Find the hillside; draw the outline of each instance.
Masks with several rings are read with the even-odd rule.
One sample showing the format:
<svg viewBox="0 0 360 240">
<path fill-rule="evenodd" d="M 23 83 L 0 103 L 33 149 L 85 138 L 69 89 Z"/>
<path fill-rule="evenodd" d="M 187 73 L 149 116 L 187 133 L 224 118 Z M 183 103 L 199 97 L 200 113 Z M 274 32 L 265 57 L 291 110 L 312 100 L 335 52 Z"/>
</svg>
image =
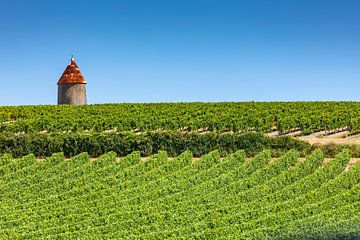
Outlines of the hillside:
<svg viewBox="0 0 360 240">
<path fill-rule="evenodd" d="M 305 159 L 299 160 L 299 153 L 292 150 L 278 158 L 272 159 L 269 151 L 263 151 L 253 158 L 246 158 L 242 150 L 221 159 L 218 151 L 211 152 L 194 161 L 191 152 L 187 151 L 173 159 L 162 151 L 145 159 L 141 158 L 138 151 L 120 159 L 112 152 L 91 160 L 85 152 L 66 161 L 60 152 L 44 160 L 38 160 L 32 155 L 14 160 L 7 155 L 1 156 L 0 177 L 0 239 L 40 239 L 46 237 L 54 239 L 95 238 L 163 239 L 167 238 L 246 239 L 319 239 L 360 238 L 360 190 L 360 163 L 349 165 L 350 154 L 344 151 L 325 163 L 321 150 L 315 151 Z"/>
<path fill-rule="evenodd" d="M 48 133 L 71 132 L 122 132 L 126 131 L 141 132 L 160 130 L 164 131 L 201 132 L 247 132 L 251 131 L 262 132 L 271 132 L 276 131 L 280 134 L 284 134 L 299 130 L 301 134 L 309 134 L 313 132 L 324 130 L 328 132 L 335 131 L 339 129 L 347 129 L 352 134 L 360 132 L 360 102 L 235 102 L 201 103 L 193 103 L 133 103 L 88 105 L 75 107 L 66 105 L 54 106 L 30 106 L 0 107 L 0 134 L 24 134 L 37 132 Z"/>
<path fill-rule="evenodd" d="M 359 133 L 360 129 L 360 103 L 356 102 L 230 102 L 208 103 L 193 102 L 195 103 L 132 103 L 87 105 L 74 107 L 65 105 L 55 106 L 0 106 L 0 153 L 8 153 L 18 157 L 32 153 L 39 157 L 45 157 L 57 152 L 64 152 L 67 158 L 83 152 L 88 152 L 93 158 L 110 151 L 115 151 L 118 156 L 124 156 L 134 151 L 140 151 L 144 157 L 155 153 L 159 150 L 167 150 L 170 156 L 175 156 L 186 150 L 190 150 L 198 157 L 212 150 L 220 150 L 222 156 L 226 156 L 236 150 L 245 149 L 247 154 L 252 156 L 264 149 L 272 149 L 272 156 L 278 156 L 291 149 L 296 149 L 304 155 L 308 154 L 320 145 L 327 157 L 333 157 L 344 148 L 351 149 L 352 157 L 360 157 Z M 332 143 L 338 144 L 335 148 Z"/>
</svg>

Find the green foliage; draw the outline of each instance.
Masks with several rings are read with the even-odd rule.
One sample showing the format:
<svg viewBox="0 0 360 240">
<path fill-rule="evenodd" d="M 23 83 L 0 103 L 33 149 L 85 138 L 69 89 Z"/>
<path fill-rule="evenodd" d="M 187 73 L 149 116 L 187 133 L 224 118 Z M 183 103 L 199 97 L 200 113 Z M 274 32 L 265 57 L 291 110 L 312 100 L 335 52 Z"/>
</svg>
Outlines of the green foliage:
<svg viewBox="0 0 360 240">
<path fill-rule="evenodd" d="M 236 151 L 225 158 L 220 158 L 220 151 L 215 150 L 194 161 L 189 149 L 172 160 L 164 150 L 142 159 L 138 150 L 118 160 L 115 151 L 90 160 L 86 152 L 65 160 L 63 153 L 57 153 L 44 160 L 36 160 L 33 154 L 14 160 L 8 155 L 1 156 L 0 177 L 0 239 L 40 239 L 44 238 L 59 239 L 95 239 L 99 238 L 114 239 L 294 239 L 359 239 L 360 225 L 360 162 L 346 168 L 350 157 L 349 151 L 344 150 L 326 164 L 322 163 L 325 155 L 318 149 L 308 156 L 305 161 L 299 160 L 299 152 L 292 150 L 276 159 L 271 159 L 269 150 L 262 151 L 253 158 L 246 158 L 243 150 Z"/>
<path fill-rule="evenodd" d="M 0 167 L 5 166 L 11 163 L 12 161 L 13 160 L 11 155 L 9 154 L 5 154 L 1 156 L 0 157 Z"/>
<path fill-rule="evenodd" d="M 106 104 L 79 106 L 69 106 L 65 105 L 55 106 L 22 106 L 10 107 L 4 106 L 0 107 L 0 133 L 36 133 L 42 131 L 50 133 L 75 132 L 84 133 L 88 131 L 96 132 L 113 131 L 139 131 L 144 132 L 159 129 L 169 131 L 196 131 L 203 130 L 220 133 L 229 131 L 236 132 L 246 132 L 250 131 L 267 132 L 276 129 L 282 133 L 299 130 L 306 134 L 321 130 L 332 130 L 347 127 L 353 132 L 360 132 L 360 104 L 356 102 L 239 102 L 205 103 L 194 102 L 196 103 L 142 103 Z"/>
<path fill-rule="evenodd" d="M 52 135 L 36 134 L 13 136 L 0 136 L 0 153 L 7 153 L 11 154 L 15 157 L 19 157 L 30 154 L 33 154 L 39 157 L 49 156 L 53 153 L 59 152 L 63 152 L 65 156 L 70 157 L 74 156 L 82 152 L 88 152 L 91 157 L 96 157 L 111 151 L 115 152 L 119 156 L 124 156 L 134 151 L 139 151 L 142 156 L 148 156 L 162 150 L 167 152 L 170 156 L 176 156 L 184 151 L 188 150 L 192 152 L 194 156 L 199 157 L 213 150 L 218 150 L 221 156 L 226 156 L 243 148 L 248 156 L 253 156 L 261 151 L 265 149 L 271 149 L 281 155 L 283 153 L 291 149 L 296 149 L 304 154 L 309 151 L 310 147 L 308 143 L 288 137 L 270 138 L 260 133 L 234 134 L 223 134 L 209 133 L 205 134 L 172 132 L 150 132 L 145 134 L 125 133 L 114 133 L 110 134 L 96 133 L 83 135 L 77 134 L 56 134 Z"/>
<path fill-rule="evenodd" d="M 330 157 L 334 157 L 339 153 L 344 150 L 346 150 L 350 151 L 352 157 L 356 158 L 360 158 L 360 147 L 359 145 L 351 144 L 342 144 L 328 143 L 330 144 L 322 145 L 316 144 L 311 146 L 311 151 L 315 149 L 320 149 L 324 152 L 325 156 Z"/>
<path fill-rule="evenodd" d="M 197 158 L 217 148 L 222 156 L 226 156 L 243 148 L 248 156 L 253 156 L 265 149 L 271 149 L 272 156 L 278 157 L 291 149 L 297 149 L 303 157 L 319 146 L 327 157 L 333 157 L 343 149 L 350 149 L 353 157 L 360 157 L 360 147 L 355 145 L 339 145 L 311 146 L 307 143 L 290 137 L 278 137 L 270 139 L 259 133 L 277 131 L 281 134 L 297 131 L 301 134 L 308 134 L 322 130 L 333 132 L 346 129 L 353 134 L 360 132 L 360 103 L 356 102 L 238 102 L 204 103 L 187 103 L 105 104 L 80 106 L 0 106 L 0 154 L 8 153 L 17 158 L 33 153 L 38 157 L 46 157 L 57 152 L 64 152 L 66 157 L 71 157 L 83 152 L 88 152 L 91 157 L 97 157 L 113 150 L 119 156 L 124 156 L 134 151 L 140 151 L 142 156 L 149 156 L 161 150 L 167 151 L 169 156 L 176 156 L 189 149 Z"/>
</svg>

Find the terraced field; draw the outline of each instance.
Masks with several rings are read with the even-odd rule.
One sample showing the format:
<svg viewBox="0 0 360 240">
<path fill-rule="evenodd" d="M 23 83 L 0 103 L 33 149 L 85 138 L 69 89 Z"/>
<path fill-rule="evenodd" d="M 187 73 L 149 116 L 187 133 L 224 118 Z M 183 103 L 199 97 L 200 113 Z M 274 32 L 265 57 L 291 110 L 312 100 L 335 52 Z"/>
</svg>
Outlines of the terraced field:
<svg viewBox="0 0 360 240">
<path fill-rule="evenodd" d="M 38 160 L 32 155 L 14 160 L 6 154 L 0 160 L 0 239 L 76 239 L 110 238 L 117 239 L 151 239 L 182 238 L 217 239 L 360 239 L 360 162 L 349 166 L 350 154 L 344 151 L 326 163 L 321 150 L 316 150 L 304 160 L 299 158 L 297 151 L 291 151 L 279 158 L 273 160 L 267 150 L 250 159 L 246 158 L 243 150 L 222 159 L 217 151 L 211 152 L 200 159 L 194 160 L 191 152 L 185 152 L 175 158 L 169 158 L 164 151 L 143 160 L 137 151 L 123 158 L 119 159 L 111 152 L 93 160 L 85 153 L 66 160 L 62 154 L 58 153 L 44 160 Z"/>
</svg>

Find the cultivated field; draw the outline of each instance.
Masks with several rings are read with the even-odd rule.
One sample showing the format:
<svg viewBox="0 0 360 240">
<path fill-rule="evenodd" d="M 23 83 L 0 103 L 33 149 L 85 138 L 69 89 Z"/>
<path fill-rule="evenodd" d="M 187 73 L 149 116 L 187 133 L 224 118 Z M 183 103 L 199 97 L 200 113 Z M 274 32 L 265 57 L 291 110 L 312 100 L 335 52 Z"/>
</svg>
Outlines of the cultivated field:
<svg viewBox="0 0 360 240">
<path fill-rule="evenodd" d="M 360 103 L 356 102 L 225 102 L 219 103 L 134 103 L 89 105 L 75 107 L 63 105 L 59 106 L 32 106 L 0 107 L 0 133 L 24 134 L 37 132 L 46 133 L 71 132 L 120 132 L 127 131 L 138 132 L 155 131 L 216 132 L 220 133 L 229 132 L 247 132 L 252 131 L 269 133 L 286 134 L 297 131 L 304 135 L 320 131 L 324 131 L 328 133 L 346 130 L 353 134 L 360 133 Z"/>
<path fill-rule="evenodd" d="M 110 104 L 79 106 L 34 106 L 0 107 L 0 239 L 98 239 L 319 239 L 360 239 L 360 149 L 359 145 L 360 121 L 360 102 L 311 102 L 267 103 L 245 102 L 241 103 L 196 103 Z"/>
<path fill-rule="evenodd" d="M 160 152 L 145 159 L 141 159 L 140 154 L 135 152 L 121 159 L 116 158 L 116 154 L 110 153 L 91 160 L 87 154 L 81 154 L 66 161 L 62 154 L 56 154 L 49 158 L 40 161 L 31 155 L 15 160 L 6 155 L 1 158 L 0 177 L 1 202 L 0 207 L 0 238 L 5 239 L 29 238 L 38 239 L 46 237 L 62 239 L 85 238 L 99 238 L 160 239 L 168 238 L 247 239 L 319 239 L 360 238 L 360 164 L 349 165 L 350 155 L 346 152 L 342 152 L 335 158 L 325 162 L 320 150 L 314 152 L 305 159 L 299 160 L 297 151 L 291 151 L 277 159 L 270 158 L 270 151 L 264 151 L 253 158 L 246 158 L 243 151 L 239 151 L 225 158 L 220 158 L 219 152 L 214 151 L 194 161 L 191 152 L 186 152 L 173 159 L 169 159 L 166 152 Z"/>
</svg>

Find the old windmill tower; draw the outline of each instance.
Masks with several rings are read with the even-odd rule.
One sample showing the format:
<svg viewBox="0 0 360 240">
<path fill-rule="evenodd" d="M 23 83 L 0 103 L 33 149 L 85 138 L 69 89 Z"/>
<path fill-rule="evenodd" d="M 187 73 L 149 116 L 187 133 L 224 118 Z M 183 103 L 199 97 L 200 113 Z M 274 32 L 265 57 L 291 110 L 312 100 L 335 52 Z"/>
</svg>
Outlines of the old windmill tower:
<svg viewBox="0 0 360 240">
<path fill-rule="evenodd" d="M 58 82 L 58 104 L 81 105 L 87 104 L 86 89 L 86 82 L 76 63 L 73 56 L 72 56 L 70 61 Z"/>
</svg>

